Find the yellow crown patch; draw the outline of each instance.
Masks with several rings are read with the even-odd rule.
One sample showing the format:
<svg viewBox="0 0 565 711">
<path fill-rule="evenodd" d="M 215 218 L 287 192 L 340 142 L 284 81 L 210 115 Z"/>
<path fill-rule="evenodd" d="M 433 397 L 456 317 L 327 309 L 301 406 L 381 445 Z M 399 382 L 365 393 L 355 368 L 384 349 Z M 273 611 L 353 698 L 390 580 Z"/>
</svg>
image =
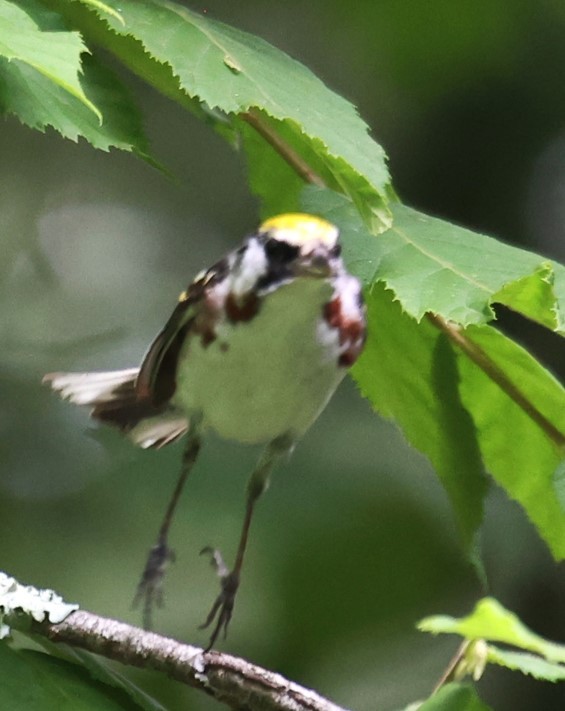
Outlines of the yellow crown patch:
<svg viewBox="0 0 565 711">
<path fill-rule="evenodd" d="M 331 223 L 321 218 L 312 215 L 301 213 L 287 213 L 270 218 L 262 223 L 259 229 L 260 232 L 268 232 L 276 239 L 298 246 L 304 245 L 312 241 L 319 241 L 330 247 L 336 244 L 339 234 L 338 228 Z"/>
</svg>

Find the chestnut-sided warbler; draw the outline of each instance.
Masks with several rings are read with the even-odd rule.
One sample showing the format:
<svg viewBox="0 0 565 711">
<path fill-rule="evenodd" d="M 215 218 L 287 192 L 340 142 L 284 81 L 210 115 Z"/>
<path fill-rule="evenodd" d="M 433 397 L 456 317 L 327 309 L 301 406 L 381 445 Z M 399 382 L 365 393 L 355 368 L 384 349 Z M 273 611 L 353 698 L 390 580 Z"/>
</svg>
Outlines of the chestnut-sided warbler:
<svg viewBox="0 0 565 711">
<path fill-rule="evenodd" d="M 159 448 L 187 436 L 181 474 L 154 545 L 149 554 L 135 600 L 144 602 L 144 624 L 150 626 L 152 606 L 162 601 L 162 582 L 166 564 L 174 556 L 168 544 L 168 532 L 183 485 L 198 456 L 202 433 L 211 428 L 222 437 L 243 443 L 267 445 L 248 482 L 245 516 L 234 566 L 228 571 L 218 551 L 205 547 L 221 579 L 221 589 L 202 628 L 214 624 L 208 650 L 222 630 L 226 633 L 237 592 L 254 504 L 267 486 L 269 474 L 276 461 L 289 454 L 321 412 L 345 374 L 361 352 L 365 337 L 365 315 L 359 281 L 347 272 L 340 255 L 337 227 L 324 220 L 307 214 L 284 214 L 266 221 L 236 249 L 198 276 L 181 294 L 172 315 L 147 352 L 140 367 L 108 372 L 48 374 L 44 379 L 59 395 L 75 404 L 90 406 L 93 419 L 115 426 L 142 448 Z"/>
</svg>

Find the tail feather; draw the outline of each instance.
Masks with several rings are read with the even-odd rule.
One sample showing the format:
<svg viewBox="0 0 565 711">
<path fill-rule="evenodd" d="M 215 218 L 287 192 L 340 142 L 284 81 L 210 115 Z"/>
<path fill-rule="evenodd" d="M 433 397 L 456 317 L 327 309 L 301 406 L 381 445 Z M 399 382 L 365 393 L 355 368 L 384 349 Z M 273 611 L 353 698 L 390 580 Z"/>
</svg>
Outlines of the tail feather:
<svg viewBox="0 0 565 711">
<path fill-rule="evenodd" d="M 127 436 L 137 445 L 145 449 L 150 448 L 159 449 L 180 439 L 189 429 L 189 420 L 181 414 L 173 411 L 168 411 L 157 417 L 141 419 L 136 425 L 129 430 Z"/>
<path fill-rule="evenodd" d="M 124 369 L 126 370 L 86 373 L 53 373 L 45 375 L 42 382 L 49 385 L 55 391 L 59 393 L 62 398 L 78 405 L 99 405 L 112 402 L 120 402 L 126 399 L 132 401 L 136 399 L 135 384 L 139 368 Z"/>
<path fill-rule="evenodd" d="M 139 396 L 136 389 L 136 381 L 139 371 L 139 367 L 116 371 L 85 373 L 54 373 L 46 375 L 43 379 L 43 383 L 48 385 L 64 399 L 81 406 L 91 406 L 91 416 L 99 421 L 116 427 L 130 438 L 134 443 L 143 448 L 159 448 L 177 440 L 188 431 L 189 421 L 184 415 L 166 404 L 155 406 L 149 398 Z"/>
</svg>

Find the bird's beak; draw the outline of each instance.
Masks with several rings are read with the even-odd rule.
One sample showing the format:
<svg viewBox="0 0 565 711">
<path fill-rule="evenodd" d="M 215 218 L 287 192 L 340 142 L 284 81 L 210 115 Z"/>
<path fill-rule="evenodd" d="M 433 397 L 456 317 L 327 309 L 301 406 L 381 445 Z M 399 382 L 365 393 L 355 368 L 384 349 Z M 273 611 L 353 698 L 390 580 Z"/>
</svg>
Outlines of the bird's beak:
<svg viewBox="0 0 565 711">
<path fill-rule="evenodd" d="M 297 261 L 294 272 L 296 276 L 304 276 L 320 278 L 324 278 L 328 277 L 332 274 L 333 270 L 331 262 L 331 258 L 326 247 L 317 247 Z"/>
</svg>

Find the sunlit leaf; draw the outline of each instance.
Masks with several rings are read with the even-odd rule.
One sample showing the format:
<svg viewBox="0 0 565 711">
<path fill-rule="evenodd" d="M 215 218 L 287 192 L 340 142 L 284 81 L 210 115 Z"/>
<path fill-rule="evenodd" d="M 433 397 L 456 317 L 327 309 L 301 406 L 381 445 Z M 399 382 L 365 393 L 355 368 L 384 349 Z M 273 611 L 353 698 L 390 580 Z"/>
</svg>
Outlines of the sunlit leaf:
<svg viewBox="0 0 565 711">
<path fill-rule="evenodd" d="M 492 598 L 485 598 L 478 602 L 474 609 L 467 617 L 455 618 L 448 616 L 435 616 L 424 619 L 418 625 L 419 629 L 436 634 L 440 633 L 457 634 L 470 640 L 479 639 L 505 643 L 527 651 L 536 653 L 553 662 L 565 662 L 565 645 L 561 645 L 548 641 L 530 630 L 523 624 L 515 614 L 507 610 L 496 600 Z"/>
<path fill-rule="evenodd" d="M 501 649 L 489 644 L 488 657 L 488 662 L 492 664 L 496 664 L 514 671 L 519 671 L 524 674 L 532 676 L 538 679 L 552 682 L 565 681 L 565 665 L 552 662 L 530 653 L 512 651 Z"/>
</svg>

